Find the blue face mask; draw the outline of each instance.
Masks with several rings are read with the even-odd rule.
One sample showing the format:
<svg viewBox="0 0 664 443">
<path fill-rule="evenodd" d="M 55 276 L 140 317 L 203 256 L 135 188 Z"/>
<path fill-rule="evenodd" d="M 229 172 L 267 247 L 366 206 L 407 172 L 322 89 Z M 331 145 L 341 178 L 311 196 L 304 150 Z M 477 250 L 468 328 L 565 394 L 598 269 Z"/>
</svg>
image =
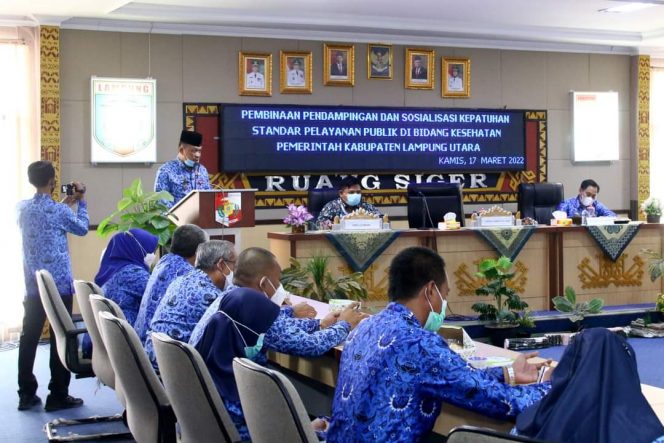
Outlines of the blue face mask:
<svg viewBox="0 0 664 443">
<path fill-rule="evenodd" d="M 246 358 L 247 358 L 253 361 L 260 353 L 263 347 L 263 343 L 265 334 L 264 333 L 259 335 L 256 344 L 253 346 L 245 346 L 244 350 Z"/>
<path fill-rule="evenodd" d="M 185 159 L 184 162 L 185 166 L 190 167 L 188 168 L 193 168 L 196 164 L 197 163 L 193 160 L 189 159 Z"/>
<path fill-rule="evenodd" d="M 353 193 L 355 194 L 348 194 L 347 197 L 347 204 L 350 206 L 356 206 L 360 204 L 361 198 L 361 194 L 357 193 Z"/>
<path fill-rule="evenodd" d="M 259 334 L 252 329 L 245 325 L 241 323 L 236 321 L 223 311 L 219 311 L 229 319 L 233 324 L 245 345 L 244 348 L 244 352 L 247 359 L 254 360 L 261 352 L 263 347 L 263 343 L 265 334 L 263 333 Z M 239 325 L 246 329 L 258 336 L 256 344 L 252 346 L 248 346 L 238 327 Z"/>
<path fill-rule="evenodd" d="M 441 300 L 441 312 L 439 313 L 435 312 L 428 298 L 427 299 L 430 306 L 431 310 L 428 315 L 427 320 L 424 326 L 425 330 L 433 332 L 437 332 L 443 324 L 446 312 L 447 300 L 443 299 L 438 288 L 434 286 Z"/>
</svg>

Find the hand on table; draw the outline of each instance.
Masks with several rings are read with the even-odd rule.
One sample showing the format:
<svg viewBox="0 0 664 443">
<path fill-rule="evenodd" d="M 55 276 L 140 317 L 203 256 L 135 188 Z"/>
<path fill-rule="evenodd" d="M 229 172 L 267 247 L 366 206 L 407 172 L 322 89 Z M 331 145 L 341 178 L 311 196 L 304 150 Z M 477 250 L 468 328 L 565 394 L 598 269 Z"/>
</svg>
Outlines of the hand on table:
<svg viewBox="0 0 664 443">
<path fill-rule="evenodd" d="M 294 317 L 299 318 L 316 318 L 317 311 L 311 306 L 305 302 L 303 302 L 292 306 L 293 312 Z"/>
<path fill-rule="evenodd" d="M 363 320 L 369 317 L 368 315 L 363 313 L 358 310 L 359 306 L 360 306 L 358 302 L 353 303 L 348 305 L 339 313 L 338 321 L 347 321 L 353 329 Z"/>
<path fill-rule="evenodd" d="M 529 363 L 528 359 L 538 356 L 538 352 L 533 352 L 526 354 L 520 354 L 518 358 L 514 362 L 512 366 L 514 370 L 515 380 L 516 384 L 523 384 L 534 383 L 538 381 L 539 371 L 542 366 L 549 366 L 552 360 L 548 360 L 538 363 Z M 548 369 L 544 375 L 543 381 L 549 380 L 553 371 L 552 369 Z"/>
</svg>

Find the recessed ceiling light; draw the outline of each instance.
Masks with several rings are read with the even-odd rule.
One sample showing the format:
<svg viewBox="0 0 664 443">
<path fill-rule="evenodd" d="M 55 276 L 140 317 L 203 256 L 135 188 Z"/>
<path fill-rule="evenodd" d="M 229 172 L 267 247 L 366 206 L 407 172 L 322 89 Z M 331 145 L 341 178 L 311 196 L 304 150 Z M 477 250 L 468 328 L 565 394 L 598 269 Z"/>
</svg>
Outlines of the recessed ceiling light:
<svg viewBox="0 0 664 443">
<path fill-rule="evenodd" d="M 615 13 L 619 13 L 632 12 L 652 7 L 657 6 L 657 4 L 652 3 L 633 2 L 626 4 L 609 8 L 600 9 L 598 12 Z"/>
</svg>

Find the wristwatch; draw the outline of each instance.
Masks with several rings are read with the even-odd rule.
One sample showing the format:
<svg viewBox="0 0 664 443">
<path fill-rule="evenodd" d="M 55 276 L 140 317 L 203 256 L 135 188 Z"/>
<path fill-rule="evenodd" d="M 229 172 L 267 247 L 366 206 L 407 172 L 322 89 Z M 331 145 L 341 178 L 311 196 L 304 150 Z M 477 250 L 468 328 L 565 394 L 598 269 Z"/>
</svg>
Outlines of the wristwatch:
<svg viewBox="0 0 664 443">
<path fill-rule="evenodd" d="M 513 385 L 512 386 L 516 384 L 514 367 L 510 366 L 506 366 L 505 369 L 506 369 L 507 377 L 506 381 L 509 385 Z"/>
</svg>

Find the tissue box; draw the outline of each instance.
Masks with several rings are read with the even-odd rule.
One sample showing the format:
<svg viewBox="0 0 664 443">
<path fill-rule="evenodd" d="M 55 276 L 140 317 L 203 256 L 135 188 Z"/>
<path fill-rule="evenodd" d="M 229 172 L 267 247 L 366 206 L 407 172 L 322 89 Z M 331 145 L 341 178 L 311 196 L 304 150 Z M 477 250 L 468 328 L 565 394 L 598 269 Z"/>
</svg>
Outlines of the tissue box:
<svg viewBox="0 0 664 443">
<path fill-rule="evenodd" d="M 438 330 L 439 335 L 446 339 L 451 350 L 457 353 L 466 360 L 475 354 L 476 347 L 473 341 L 462 327 L 444 325 Z"/>
</svg>

